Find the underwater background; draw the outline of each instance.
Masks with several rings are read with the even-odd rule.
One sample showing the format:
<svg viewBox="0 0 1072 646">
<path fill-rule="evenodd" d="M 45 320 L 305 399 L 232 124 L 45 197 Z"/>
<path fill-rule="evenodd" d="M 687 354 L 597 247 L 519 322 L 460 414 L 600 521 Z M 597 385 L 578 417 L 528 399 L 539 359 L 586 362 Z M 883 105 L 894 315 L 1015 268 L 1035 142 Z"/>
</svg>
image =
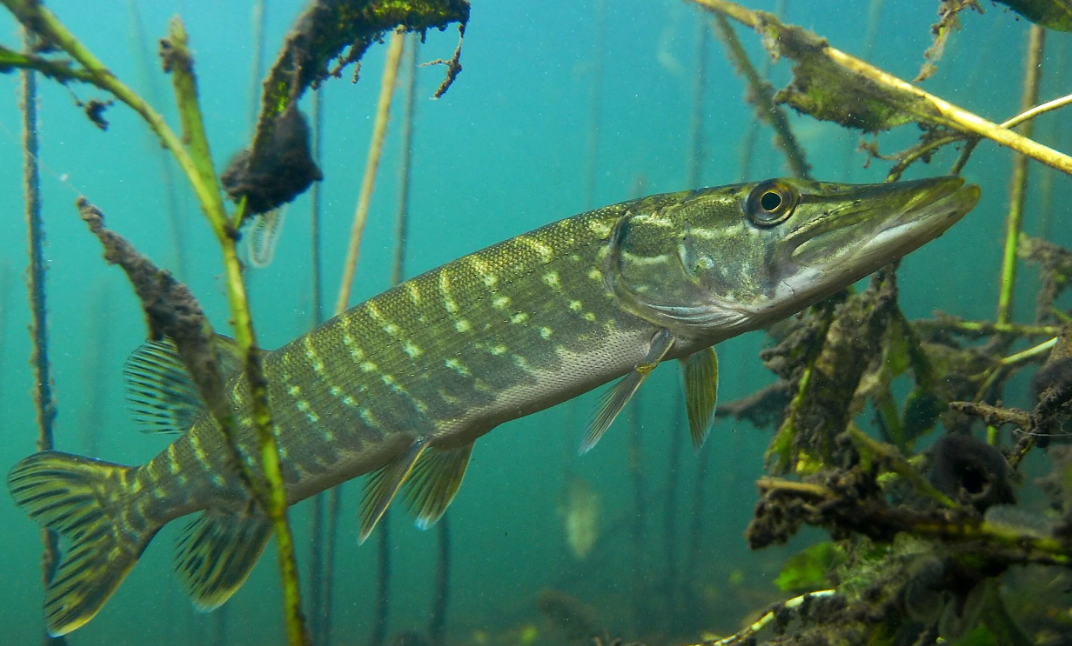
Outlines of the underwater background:
<svg viewBox="0 0 1072 646">
<path fill-rule="evenodd" d="M 464 485 L 448 513 L 451 545 L 447 643 L 562 644 L 569 639 L 546 610 L 570 594 L 608 635 L 668 644 L 737 631 L 752 611 L 789 596 L 773 584 L 786 557 L 825 535 L 807 529 L 786 546 L 750 553 L 744 538 L 772 432 L 720 418 L 700 453 L 689 445 L 678 371 L 671 366 L 655 371 L 633 411 L 623 415 L 596 449 L 579 458 L 576 451 L 598 392 L 502 426 L 478 441 Z M 741 176 L 741 143 L 755 122 L 744 88 L 710 29 L 710 16 L 679 0 L 474 0 L 462 50 L 464 70 L 442 99 L 429 100 L 443 78 L 442 66 L 420 68 L 417 82 L 406 276 L 410 277 L 477 249 L 584 210 L 646 194 L 686 189 L 696 70 L 704 69 L 700 185 L 711 186 L 788 174 L 768 127 L 761 125 L 747 178 Z M 57 402 L 55 448 L 127 464 L 142 464 L 163 448 L 170 438 L 140 434 L 124 404 L 122 364 L 146 337 L 143 315 L 122 272 L 102 262 L 100 246 L 77 216 L 74 199 L 83 194 L 105 213 L 108 225 L 191 287 L 218 331 L 228 324 L 218 247 L 184 179 L 170 166 L 179 230 L 170 225 L 161 150 L 140 119 L 123 104 L 106 110 L 107 132 L 94 127 L 74 102 L 106 97 L 89 86 L 39 82 L 42 184 L 47 241 L 50 350 Z M 154 52 L 171 16 L 182 15 L 194 53 L 206 126 L 218 168 L 247 143 L 252 132 L 253 6 L 246 2 L 56 0 L 48 5 L 109 67 L 176 123 L 170 86 Z M 187 601 L 171 568 L 171 547 L 182 522 L 165 527 L 98 618 L 67 638 L 72 645 L 284 643 L 278 574 L 271 546 L 246 584 L 220 612 L 201 615 Z M 1011 152 L 983 142 L 963 174 L 984 190 L 979 206 L 945 235 L 904 260 L 900 272 L 900 304 L 910 320 L 940 310 L 968 319 L 992 319 L 997 297 Z M 0 473 L 33 451 L 36 434 L 24 275 L 26 259 L 17 74 L 0 77 Z M 321 260 L 326 304 L 336 293 L 374 116 L 385 47 L 375 44 L 361 62 L 359 83 L 350 84 L 350 70 L 324 86 Z M 1026 22 L 1004 7 L 985 3 L 986 14 L 966 13 L 925 89 L 997 122 L 1018 113 Z M 868 2 L 787 0 L 782 17 L 904 79 L 915 77 L 931 38 L 936 2 L 885 3 L 874 42 L 867 42 Z M 311 327 L 309 194 L 292 203 L 271 265 L 247 273 L 260 345 L 275 348 Z M 13 645 L 41 641 L 40 530 L 3 495 L 0 499 L 0 642 Z M 345 484 L 334 573 L 333 643 L 367 643 L 375 609 L 376 544 L 357 545 L 358 481 Z M 402 511 L 391 513 L 391 634 L 425 629 L 429 619 L 438 551 L 436 530 L 419 531 Z M 389 287 L 394 250 L 400 109 L 395 103 L 351 301 L 355 304 Z M 791 113 L 791 121 L 818 180 L 882 182 L 889 164 L 855 151 L 859 134 Z M 1072 181 L 1035 163 L 1024 231 L 1072 245 Z M 720 344 L 721 402 L 747 395 L 773 380 L 757 356 L 768 340 L 760 331 Z M 1069 92 L 1070 34 L 1050 31 L 1042 100 Z M 264 36 L 266 66 L 304 4 L 268 0 Z M 570 549 L 564 521 L 572 510 L 594 526 L 595 542 L 582 560 Z M 290 509 L 302 572 L 308 574 L 311 500 Z M 449 59 L 459 37 L 455 28 L 428 33 L 417 60 Z M 1035 137 L 1059 149 L 1072 137 L 1058 112 L 1038 119 Z M 1023 270 L 1014 320 L 1031 320 L 1037 271 Z M 594 191 L 589 204 L 585 195 L 593 96 L 598 102 Z M 905 148 L 919 135 L 911 124 L 879 137 L 883 152 Z M 929 165 L 913 165 L 907 177 L 945 174 L 956 152 L 943 149 Z M 0 14 L 0 42 L 13 46 L 22 38 L 14 19 Z M 1048 226 L 1039 220 L 1040 189 L 1049 181 L 1052 194 Z M 737 30 L 756 64 L 765 57 L 757 37 Z M 1019 379 L 1006 391 L 1012 404 L 1027 397 L 1027 381 Z M 789 80 L 787 62 L 770 70 L 776 88 Z M 631 424 L 638 424 L 640 453 L 630 451 Z M 776 3 L 750 0 L 748 7 L 773 11 Z"/>
</svg>

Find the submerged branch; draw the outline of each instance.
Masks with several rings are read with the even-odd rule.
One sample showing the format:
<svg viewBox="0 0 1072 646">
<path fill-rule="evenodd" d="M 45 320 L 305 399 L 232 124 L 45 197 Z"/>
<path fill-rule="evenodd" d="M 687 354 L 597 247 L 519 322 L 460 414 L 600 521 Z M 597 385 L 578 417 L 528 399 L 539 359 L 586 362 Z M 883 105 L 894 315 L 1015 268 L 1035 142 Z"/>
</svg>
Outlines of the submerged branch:
<svg viewBox="0 0 1072 646">
<path fill-rule="evenodd" d="M 770 124 L 776 133 L 775 142 L 785 155 L 793 176 L 802 179 L 811 179 L 809 165 L 806 161 L 804 153 L 792 131 L 785 111 L 775 104 L 775 92 L 769 82 L 762 78 L 747 56 L 734 30 L 724 16 L 720 14 L 716 18 L 717 35 L 725 46 L 727 55 L 733 65 L 748 83 L 747 100 L 754 105 L 758 118 Z"/>
<path fill-rule="evenodd" d="M 778 94 L 777 99 L 817 118 L 868 131 L 882 130 L 913 121 L 928 127 L 943 127 L 990 140 L 1066 173 L 1072 174 L 1072 158 L 952 104 L 837 49 L 807 30 L 784 24 L 768 13 L 750 10 L 728 0 L 692 0 L 697 4 L 732 18 L 760 32 L 767 47 L 777 56 L 786 56 L 796 61 L 793 83 Z"/>
<path fill-rule="evenodd" d="M 397 27 L 405 31 L 425 32 L 429 29 L 443 29 L 453 21 L 465 26 L 469 17 L 469 3 L 465 0 L 411 0 L 404 2 L 381 0 L 342 0 L 334 2 L 319 0 L 302 13 L 289 33 L 264 83 L 260 111 L 251 150 L 253 160 L 257 159 L 271 136 L 277 117 L 298 100 L 307 89 L 333 76 L 339 76 L 344 66 L 359 61 L 369 46 Z M 334 59 L 339 59 L 333 68 L 328 67 Z"/>
</svg>

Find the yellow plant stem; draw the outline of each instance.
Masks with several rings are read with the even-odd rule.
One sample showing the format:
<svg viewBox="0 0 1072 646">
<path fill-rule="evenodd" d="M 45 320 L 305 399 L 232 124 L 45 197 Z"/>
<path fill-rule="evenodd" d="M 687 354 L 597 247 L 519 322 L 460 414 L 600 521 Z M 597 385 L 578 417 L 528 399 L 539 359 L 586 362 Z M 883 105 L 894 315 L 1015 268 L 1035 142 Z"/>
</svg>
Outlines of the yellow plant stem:
<svg viewBox="0 0 1072 646">
<path fill-rule="evenodd" d="M 1017 271 L 1017 250 L 1020 233 L 1022 229 L 1024 207 L 1026 202 L 1028 173 L 1028 158 L 1022 155 L 1016 155 L 1013 160 L 1010 201 L 1006 227 L 1006 235 L 996 322 L 1001 325 L 1011 321 L 1015 280 Z M 1033 24 L 1029 31 L 1021 109 L 1022 113 L 1038 103 L 1041 74 L 1041 62 L 1045 40 L 1045 28 Z M 1034 121 L 1027 121 L 1020 126 L 1023 136 L 1031 138 Z"/>
<path fill-rule="evenodd" d="M 889 91 L 924 103 L 943 124 L 960 131 L 988 139 L 1072 176 L 1072 157 L 1066 155 L 983 118 L 924 91 L 899 78 L 830 46 L 826 46 L 813 54 L 825 58 L 845 71 L 882 87 Z M 728 16 L 754 29 L 764 22 L 770 23 L 774 18 L 769 14 L 753 11 L 728 0 L 691 0 L 697 4 Z"/>
<path fill-rule="evenodd" d="M 920 493 L 929 497 L 948 509 L 958 510 L 962 507 L 937 489 L 907 462 L 897 451 L 894 447 L 875 440 L 862 431 L 854 422 L 850 422 L 846 429 L 850 439 L 855 444 L 865 460 L 881 460 L 889 470 L 897 474 L 906 480 Z"/>
<path fill-rule="evenodd" d="M 395 31 L 392 35 L 388 48 L 377 107 L 376 115 L 360 192 L 351 229 L 351 233 L 339 292 L 335 308 L 336 316 L 346 310 L 351 291 L 372 193 L 377 173 L 384 140 L 405 37 L 403 31 Z"/>
</svg>

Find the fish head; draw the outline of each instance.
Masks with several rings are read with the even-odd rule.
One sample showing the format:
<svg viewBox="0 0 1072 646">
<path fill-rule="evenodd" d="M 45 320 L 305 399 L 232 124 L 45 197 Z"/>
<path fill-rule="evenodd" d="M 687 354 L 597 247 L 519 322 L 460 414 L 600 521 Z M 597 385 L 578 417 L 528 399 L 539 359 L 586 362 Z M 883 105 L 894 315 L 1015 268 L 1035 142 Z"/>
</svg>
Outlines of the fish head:
<svg viewBox="0 0 1072 646">
<path fill-rule="evenodd" d="M 843 288 L 938 237 L 976 205 L 980 194 L 978 186 L 965 184 L 960 177 L 944 177 L 894 183 L 855 185 L 781 179 L 681 193 L 655 207 L 626 213 L 612 231 L 604 271 L 605 282 L 628 310 L 677 334 L 714 342 L 786 317 Z"/>
</svg>

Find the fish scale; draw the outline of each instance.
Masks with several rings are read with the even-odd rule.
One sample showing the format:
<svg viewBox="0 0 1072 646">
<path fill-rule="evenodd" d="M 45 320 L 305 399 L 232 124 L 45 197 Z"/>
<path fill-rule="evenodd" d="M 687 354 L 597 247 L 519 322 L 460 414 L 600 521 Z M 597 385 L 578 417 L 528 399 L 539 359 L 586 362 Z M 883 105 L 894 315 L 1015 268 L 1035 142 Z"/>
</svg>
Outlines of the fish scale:
<svg viewBox="0 0 1072 646">
<path fill-rule="evenodd" d="M 712 344 L 788 316 L 941 234 L 976 204 L 980 192 L 956 177 L 893 184 L 856 186 L 780 180 L 651 196 L 569 218 L 458 259 L 370 299 L 265 356 L 263 363 L 288 500 L 291 504 L 358 475 L 368 474 L 360 512 L 360 540 L 366 538 L 399 492 L 423 528 L 437 521 L 458 492 L 475 441 L 498 424 L 542 410 L 623 376 L 605 396 L 585 435 L 582 450 L 592 448 L 657 364 L 670 358 L 683 360 L 689 429 L 695 443 L 703 442 L 713 418 L 719 375 Z M 46 621 L 50 635 L 63 635 L 90 621 L 114 591 L 158 530 L 170 520 L 200 512 L 179 537 L 174 565 L 195 606 L 208 611 L 224 603 L 243 583 L 270 537 L 270 527 L 238 477 L 219 427 L 203 409 L 172 344 L 150 341 L 128 361 L 129 401 L 148 428 L 183 433 L 145 466 L 128 467 L 52 451 L 33 454 L 16 465 L 7 479 L 12 497 L 34 519 L 73 540 L 46 594 Z M 232 341 L 217 342 L 223 365 L 236 370 L 228 382 L 239 456 L 259 478 L 259 450 L 250 416 L 250 396 Z"/>
</svg>

